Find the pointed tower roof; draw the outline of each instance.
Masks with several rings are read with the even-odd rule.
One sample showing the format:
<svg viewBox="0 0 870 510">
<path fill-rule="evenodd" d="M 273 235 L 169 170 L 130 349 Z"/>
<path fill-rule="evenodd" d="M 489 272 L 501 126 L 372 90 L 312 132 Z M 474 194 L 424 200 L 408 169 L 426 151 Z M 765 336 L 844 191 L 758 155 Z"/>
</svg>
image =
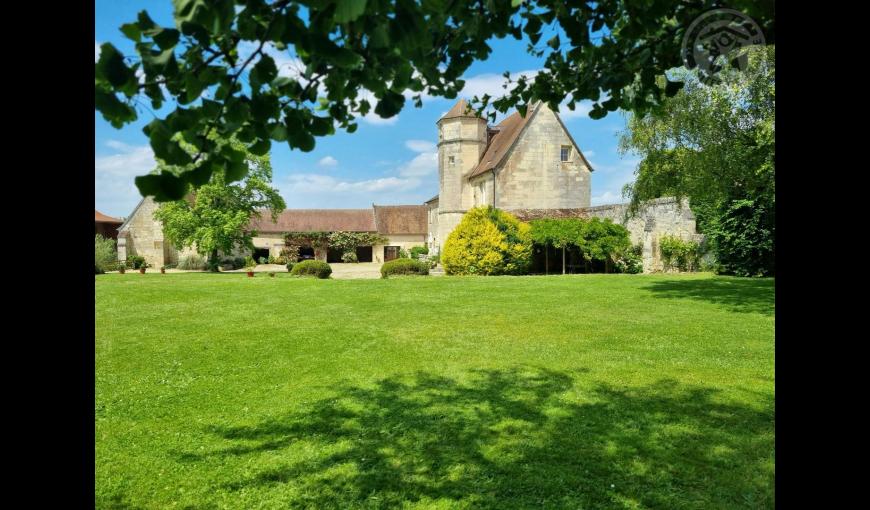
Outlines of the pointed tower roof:
<svg viewBox="0 0 870 510">
<path fill-rule="evenodd" d="M 468 110 L 468 105 L 465 99 L 460 99 L 444 116 L 439 119 L 439 121 L 447 119 L 464 117 L 465 118 L 482 118 L 476 114 L 473 110 Z"/>
</svg>

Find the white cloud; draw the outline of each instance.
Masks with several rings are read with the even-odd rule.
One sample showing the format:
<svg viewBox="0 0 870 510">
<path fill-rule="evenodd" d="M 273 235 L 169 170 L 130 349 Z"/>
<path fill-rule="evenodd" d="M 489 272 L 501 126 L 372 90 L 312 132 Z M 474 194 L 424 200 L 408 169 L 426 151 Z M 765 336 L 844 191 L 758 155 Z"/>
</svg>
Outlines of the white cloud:
<svg viewBox="0 0 870 510">
<path fill-rule="evenodd" d="M 409 149 L 415 152 L 432 152 L 438 149 L 437 148 L 436 144 L 432 142 L 424 140 L 417 140 L 414 139 L 405 141 L 405 146 Z"/>
<path fill-rule="evenodd" d="M 595 156 L 595 152 L 591 150 L 586 151 L 582 151 L 582 148 L 581 150 L 583 154 L 586 158 L 594 157 Z"/>
<path fill-rule="evenodd" d="M 334 157 L 330 156 L 325 156 L 318 161 L 318 166 L 325 167 L 333 167 L 337 166 L 338 162 Z"/>
<path fill-rule="evenodd" d="M 517 86 L 516 82 L 522 75 L 531 81 L 541 70 L 527 70 L 510 74 L 512 82 L 505 89 L 506 79 L 502 74 L 486 73 L 465 78 L 465 84 L 461 92 L 460 96 L 470 98 L 476 96 L 481 97 L 485 94 L 489 94 L 494 99 L 501 97 Z"/>
<path fill-rule="evenodd" d="M 622 189 L 624 185 L 633 182 L 635 178 L 634 172 L 641 160 L 634 158 L 630 159 L 619 160 L 613 164 L 598 164 L 592 161 L 590 163 L 594 170 L 592 174 L 592 189 L 598 192 L 591 197 L 591 205 L 602 205 L 616 203 L 622 203 L 626 201 L 622 196 Z"/>
<path fill-rule="evenodd" d="M 411 161 L 400 166 L 398 170 L 400 175 L 404 177 L 420 177 L 435 174 L 438 169 L 438 156 L 436 151 L 430 152 L 422 152 L 415 157 Z"/>
<path fill-rule="evenodd" d="M 310 173 L 299 173 L 289 175 L 277 183 L 277 185 L 290 208 L 369 208 L 373 203 L 386 205 L 391 204 L 420 204 L 434 194 L 433 189 L 437 188 L 437 183 L 425 183 L 421 178 L 415 177 L 391 176 L 368 179 L 359 179 L 339 178 L 329 175 Z"/>
<path fill-rule="evenodd" d="M 411 189 L 419 185 L 420 181 L 416 179 L 404 179 L 396 177 L 390 177 L 362 180 L 341 180 L 332 176 L 317 174 L 292 174 L 287 177 L 289 192 L 329 193 L 338 194 L 361 192 L 400 191 Z"/>
<path fill-rule="evenodd" d="M 139 192 L 134 183 L 134 177 L 148 173 L 156 167 L 156 163 L 152 150 L 148 145 L 136 146 L 114 140 L 110 140 L 105 143 L 114 153 L 101 156 L 95 156 L 95 207 L 106 214 L 114 216 L 128 216 L 141 198 Z"/>
<path fill-rule="evenodd" d="M 398 114 L 390 118 L 383 118 L 376 114 L 372 112 L 360 117 L 363 121 L 369 124 L 374 125 L 393 125 L 397 122 L 399 118 Z"/>
<path fill-rule="evenodd" d="M 619 194 L 608 190 L 601 194 L 592 196 L 591 199 L 591 206 L 614 204 L 624 202 L 621 195 L 621 191 Z"/>
<path fill-rule="evenodd" d="M 568 108 L 567 101 L 559 105 L 559 115 L 562 120 L 566 121 L 578 118 L 584 118 L 588 117 L 588 113 L 591 111 L 593 102 L 589 101 L 584 101 L 575 103 L 573 111 Z"/>
</svg>

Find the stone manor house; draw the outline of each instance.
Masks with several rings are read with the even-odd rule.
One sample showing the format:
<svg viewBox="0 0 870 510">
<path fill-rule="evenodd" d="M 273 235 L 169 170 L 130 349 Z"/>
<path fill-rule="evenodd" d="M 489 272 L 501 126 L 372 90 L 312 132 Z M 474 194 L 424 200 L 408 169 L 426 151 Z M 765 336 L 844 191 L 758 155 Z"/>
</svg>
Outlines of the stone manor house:
<svg viewBox="0 0 870 510">
<path fill-rule="evenodd" d="M 686 204 L 679 205 L 672 197 L 651 201 L 633 218 L 625 220 L 626 205 L 619 204 L 590 207 L 592 168 L 557 114 L 541 102 L 529 107 L 526 118 L 515 112 L 493 127 L 469 111 L 465 100 L 459 100 L 438 122 L 439 194 L 421 205 L 373 206 L 367 209 L 286 209 L 273 222 L 268 212 L 250 222 L 256 232 L 254 257 L 277 255 L 285 245 L 284 234 L 288 232 L 320 232 L 341 231 L 378 232 L 388 239 L 388 244 L 359 248 L 357 254 L 361 262 L 384 262 L 398 257 L 399 250 L 425 245 L 434 253 L 440 252 L 447 237 L 470 207 L 490 205 L 508 211 L 524 221 L 538 218 L 591 217 L 609 218 L 628 227 L 633 243 L 643 244 L 643 263 L 645 273 L 661 268 L 657 241 L 664 235 L 674 235 L 687 239 L 698 239 L 694 217 Z M 150 197 L 142 200 L 118 230 L 118 254 L 120 261 L 133 254 L 142 256 L 155 267 L 177 262 L 181 253 L 164 238 L 161 224 L 152 215 L 157 206 Z M 302 253 L 329 262 L 340 262 L 340 252 L 319 247 L 303 247 Z"/>
</svg>

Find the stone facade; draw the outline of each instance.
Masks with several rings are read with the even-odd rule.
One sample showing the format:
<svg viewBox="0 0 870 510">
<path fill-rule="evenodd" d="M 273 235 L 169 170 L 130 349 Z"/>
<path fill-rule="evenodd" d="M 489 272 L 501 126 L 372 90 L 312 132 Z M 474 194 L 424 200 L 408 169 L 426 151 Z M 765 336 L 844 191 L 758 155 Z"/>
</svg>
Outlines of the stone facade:
<svg viewBox="0 0 870 510">
<path fill-rule="evenodd" d="M 703 241 L 703 236 L 697 233 L 695 217 L 691 211 L 687 201 L 679 202 L 674 198 L 660 198 L 646 203 L 639 211 L 637 215 L 627 220 L 628 205 L 624 204 L 614 204 L 587 208 L 586 212 L 589 216 L 609 219 L 616 223 L 622 224 L 628 229 L 632 244 L 643 244 L 643 268 L 646 273 L 663 270 L 660 258 L 659 241 L 663 236 L 675 236 L 684 240 Z"/>
<path fill-rule="evenodd" d="M 447 238 L 470 208 L 489 205 L 512 212 L 524 220 L 545 217 L 602 217 L 626 225 L 634 244 L 642 243 L 644 272 L 662 269 L 658 244 L 662 236 L 673 235 L 686 239 L 702 240 L 696 231 L 695 219 L 686 203 L 681 204 L 671 197 L 648 202 L 635 217 L 627 218 L 627 205 L 619 204 L 590 207 L 592 169 L 557 114 L 541 102 L 530 108 L 526 118 L 514 113 L 492 128 L 468 110 L 462 99 L 438 121 L 438 152 L 439 194 L 420 206 L 373 206 L 372 210 L 336 209 L 285 210 L 278 219 L 252 220 L 251 229 L 260 232 L 253 240 L 253 246 L 277 257 L 284 246 L 284 231 L 376 231 L 389 238 L 388 244 L 371 247 L 373 262 L 384 262 L 386 246 L 397 246 L 405 250 L 426 244 L 434 255 L 440 252 Z M 119 230 L 118 253 L 121 260 L 132 254 L 144 256 L 153 267 L 177 262 L 181 254 L 164 239 L 161 225 L 152 217 L 157 205 L 146 197 Z M 326 250 L 314 250 L 318 259 L 327 260 Z"/>
<path fill-rule="evenodd" d="M 429 233 L 425 239 L 432 253 L 440 252 L 449 234 L 458 225 L 466 211 L 472 207 L 490 205 L 515 213 L 524 220 L 543 217 L 595 217 L 608 218 L 627 227 L 634 244 L 642 243 L 644 272 L 649 272 L 662 269 L 658 244 L 662 236 L 673 235 L 686 239 L 699 240 L 694 218 L 687 203 L 680 204 L 673 197 L 650 201 L 632 219 L 627 219 L 627 205 L 619 204 L 590 207 L 592 169 L 557 114 L 541 102 L 529 109 L 528 118 L 521 118 L 517 112 L 496 126 L 488 129 L 482 119 L 458 115 L 465 103 L 461 101 L 437 123 L 439 131 L 439 195 L 427 202 Z"/>
<path fill-rule="evenodd" d="M 179 257 L 193 250 L 182 250 L 181 254 L 169 241 L 165 240 L 161 223 L 153 217 L 158 206 L 151 197 L 145 197 L 139 204 L 125 222 L 118 230 L 118 257 L 120 261 L 125 261 L 130 255 L 142 256 L 151 267 L 160 268 L 161 266 L 178 262 Z"/>
<path fill-rule="evenodd" d="M 579 151 L 554 113 L 542 104 L 533 114 L 503 166 L 495 170 L 495 190 L 489 192 L 487 204 L 506 209 L 515 208 L 540 208 L 553 209 L 586 207 L 590 206 L 591 180 L 591 171 L 581 158 Z M 563 147 L 568 148 L 568 161 L 561 161 L 561 151 Z M 493 175 L 488 173 L 483 176 Z"/>
</svg>

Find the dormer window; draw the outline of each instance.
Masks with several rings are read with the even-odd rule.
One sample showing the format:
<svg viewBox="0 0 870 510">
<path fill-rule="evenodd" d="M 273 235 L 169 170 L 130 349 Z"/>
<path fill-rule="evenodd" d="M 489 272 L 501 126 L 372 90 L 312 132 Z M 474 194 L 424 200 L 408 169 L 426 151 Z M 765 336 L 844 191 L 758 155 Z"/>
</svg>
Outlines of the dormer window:
<svg viewBox="0 0 870 510">
<path fill-rule="evenodd" d="M 571 149 L 571 148 L 572 147 L 563 145 L 562 147 L 561 145 L 561 158 L 560 158 L 562 162 L 566 162 L 570 161 Z"/>
</svg>

